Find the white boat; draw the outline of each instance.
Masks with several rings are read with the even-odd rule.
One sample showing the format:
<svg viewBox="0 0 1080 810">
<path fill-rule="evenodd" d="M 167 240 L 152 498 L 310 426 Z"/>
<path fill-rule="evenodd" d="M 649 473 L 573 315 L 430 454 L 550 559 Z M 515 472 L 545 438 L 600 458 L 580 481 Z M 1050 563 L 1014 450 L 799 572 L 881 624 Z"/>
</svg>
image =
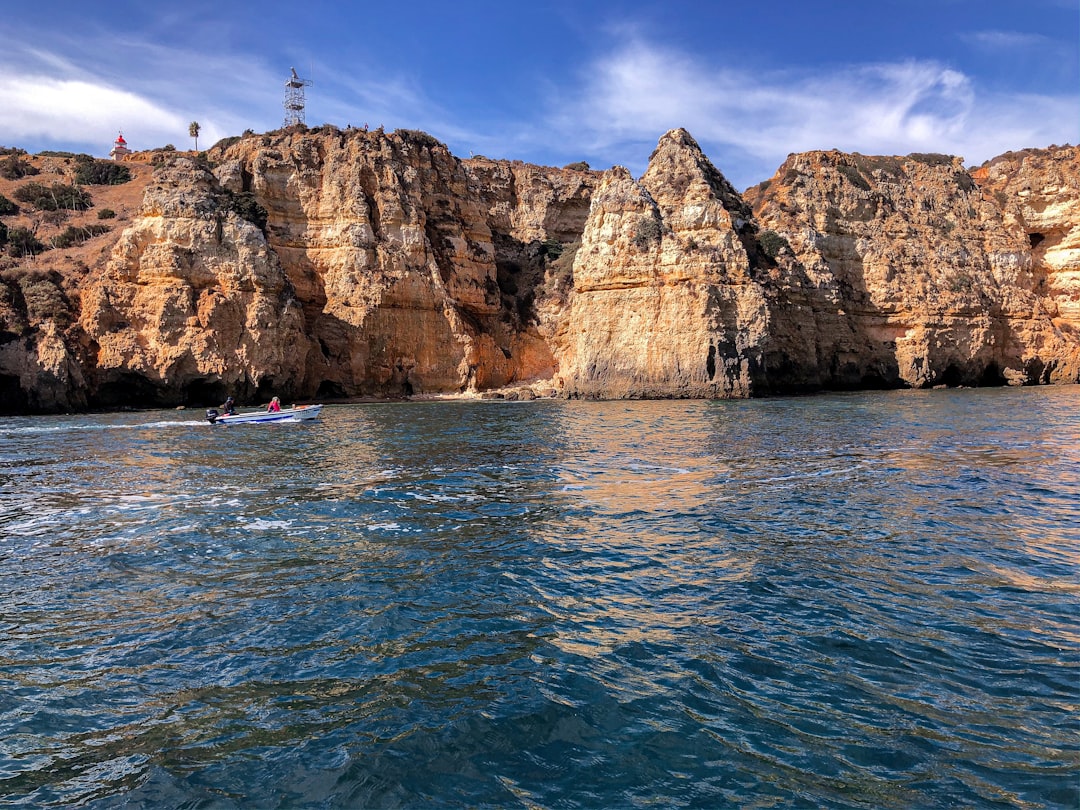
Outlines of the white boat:
<svg viewBox="0 0 1080 810">
<path fill-rule="evenodd" d="M 211 424 L 220 425 L 250 424 L 255 423 L 284 422 L 309 421 L 317 418 L 322 407 L 321 405 L 304 405 L 273 412 L 264 411 L 219 415 L 216 409 L 207 410 L 207 419 Z"/>
</svg>

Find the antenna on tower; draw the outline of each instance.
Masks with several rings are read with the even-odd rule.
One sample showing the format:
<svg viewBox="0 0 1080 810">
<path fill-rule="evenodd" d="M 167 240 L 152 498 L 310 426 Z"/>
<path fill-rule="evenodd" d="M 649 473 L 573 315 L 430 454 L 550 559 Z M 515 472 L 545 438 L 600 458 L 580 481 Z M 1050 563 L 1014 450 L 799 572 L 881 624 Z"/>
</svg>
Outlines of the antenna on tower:
<svg viewBox="0 0 1080 810">
<path fill-rule="evenodd" d="M 305 87 L 312 84 L 311 80 L 303 79 L 297 75 L 295 68 L 291 68 L 291 75 L 285 83 L 285 92 L 283 105 L 285 110 L 284 126 L 287 127 L 296 124 L 305 124 Z"/>
</svg>

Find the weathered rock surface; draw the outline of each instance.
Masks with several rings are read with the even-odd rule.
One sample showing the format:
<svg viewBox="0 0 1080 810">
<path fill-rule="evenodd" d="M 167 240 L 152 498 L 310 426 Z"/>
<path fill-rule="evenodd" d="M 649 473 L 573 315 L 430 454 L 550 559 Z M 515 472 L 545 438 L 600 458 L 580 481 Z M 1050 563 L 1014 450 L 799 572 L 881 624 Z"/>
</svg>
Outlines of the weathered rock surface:
<svg viewBox="0 0 1080 810">
<path fill-rule="evenodd" d="M 739 196 L 683 129 L 664 135 L 639 181 L 619 166 L 603 173 L 476 158 L 463 162 L 425 133 L 323 129 L 231 138 L 199 157 L 156 154 L 135 173 L 142 207 L 87 249 L 0 260 L 0 411 L 9 413 L 122 406 L 216 405 L 229 393 L 243 401 L 475 393 L 514 397 L 733 397 L 839 388 L 1080 381 L 1080 150 L 1072 146 L 1010 153 L 969 172 L 958 159 L 934 154 L 875 158 L 829 151 L 791 155 L 773 178 Z"/>
<path fill-rule="evenodd" d="M 541 240 L 581 231 L 594 175 L 481 160 L 465 163 L 454 158 L 443 145 L 423 133 L 401 132 L 390 135 L 355 131 L 314 135 L 296 133 L 242 140 L 226 149 L 218 174 L 225 188 L 235 193 L 252 192 L 267 213 L 266 237 L 303 309 L 305 332 L 312 343 L 296 388 L 308 396 L 388 396 L 485 389 L 552 375 L 553 357 L 522 306 L 500 286 L 500 266 Z"/>
<path fill-rule="evenodd" d="M 780 356 L 809 381 L 828 387 L 913 386 L 968 384 L 1074 382 L 1080 379 L 1080 321 L 1060 305 L 1071 297 L 1067 270 L 1060 275 L 1046 265 L 1045 254 L 1035 252 L 1022 216 L 1007 211 L 1008 193 L 981 187 L 957 159 L 935 154 L 893 158 L 817 152 L 791 156 L 771 180 L 746 192 L 760 227 L 777 233 L 788 242 L 776 261 L 802 281 L 793 291 L 811 311 L 803 319 L 813 336 L 804 346 L 778 347 Z M 1033 209 L 1046 210 L 1048 198 L 1056 200 L 1059 214 L 1047 231 L 1066 232 L 1069 180 L 1030 170 L 1023 186 L 1038 186 Z M 1071 166 L 1072 206 L 1076 206 L 1076 150 L 1069 147 L 1072 159 L 1045 160 L 1052 167 Z M 1067 265 L 1068 250 L 1051 254 Z M 1055 246 L 1066 240 L 1064 236 L 1051 239 Z M 1001 166 L 994 174 L 1010 174 Z M 817 357 L 806 354 L 811 344 Z"/>
<path fill-rule="evenodd" d="M 189 402 L 215 404 L 226 389 L 248 396 L 279 390 L 288 397 L 296 394 L 310 340 L 305 334 L 301 308 L 278 261 L 258 227 L 231 210 L 231 197 L 220 189 L 211 172 L 190 160 L 181 158 L 158 170 L 145 193 L 143 205 L 132 226 L 124 230 L 103 270 L 90 276 L 82 294 L 80 323 L 93 358 L 93 402 L 105 405 L 133 405 Z"/>
<path fill-rule="evenodd" d="M 665 134 L 639 183 L 620 167 L 607 172 L 595 196 L 574 265 L 574 293 L 557 339 L 561 384 L 567 396 L 598 397 L 729 397 L 750 395 L 752 370 L 760 363 L 761 347 L 767 336 L 768 310 L 761 285 L 754 280 L 742 233 L 749 233 L 751 211 L 684 130 Z"/>
</svg>

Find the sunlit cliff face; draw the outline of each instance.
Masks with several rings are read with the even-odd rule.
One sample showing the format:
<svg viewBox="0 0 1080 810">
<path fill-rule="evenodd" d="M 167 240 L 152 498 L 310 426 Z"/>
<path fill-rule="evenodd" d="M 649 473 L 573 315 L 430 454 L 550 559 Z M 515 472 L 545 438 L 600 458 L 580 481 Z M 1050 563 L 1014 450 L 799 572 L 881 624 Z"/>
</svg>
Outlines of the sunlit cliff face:
<svg viewBox="0 0 1080 810">
<path fill-rule="evenodd" d="M 8 412 L 108 407 L 218 404 L 229 393 L 242 400 L 471 395 L 497 390 L 580 398 L 727 398 L 831 389 L 1077 382 L 1080 377 L 1080 158 L 1074 146 L 1010 153 L 972 172 L 949 156 L 868 157 L 827 151 L 791 155 L 772 179 L 739 195 L 683 129 L 665 133 L 640 180 L 618 166 L 602 174 L 580 166 L 559 169 L 478 158 L 463 162 L 425 133 L 323 129 L 231 138 L 197 157 L 169 152 L 137 165 L 140 206 L 72 255 L 53 250 L 23 259 L 19 277 L 0 276 L 0 395 Z"/>
</svg>

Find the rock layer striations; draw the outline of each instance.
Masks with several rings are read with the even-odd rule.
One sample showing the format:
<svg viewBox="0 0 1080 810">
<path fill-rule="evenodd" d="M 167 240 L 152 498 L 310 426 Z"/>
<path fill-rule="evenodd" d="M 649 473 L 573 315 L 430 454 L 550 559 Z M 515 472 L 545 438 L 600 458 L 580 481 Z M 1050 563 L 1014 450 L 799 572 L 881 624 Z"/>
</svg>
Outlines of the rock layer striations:
<svg viewBox="0 0 1080 810">
<path fill-rule="evenodd" d="M 136 174 L 144 186 L 140 210 L 99 244 L 95 259 L 63 262 L 54 250 L 12 261 L 0 277 L 0 409 L 9 412 L 120 406 L 212 405 L 230 393 L 245 401 L 479 393 L 507 387 L 577 397 L 732 397 L 841 388 L 1078 382 L 1080 376 L 1080 155 L 1074 146 L 1010 153 L 969 172 L 958 158 L 936 155 L 879 158 L 830 151 L 791 155 L 773 178 L 739 195 L 684 129 L 664 134 L 640 180 L 619 166 L 600 174 L 582 165 L 560 169 L 479 158 L 461 161 L 428 134 L 325 128 L 232 138 L 201 155 L 156 155 L 157 169 Z M 48 283 L 61 305 L 38 305 Z"/>
</svg>

